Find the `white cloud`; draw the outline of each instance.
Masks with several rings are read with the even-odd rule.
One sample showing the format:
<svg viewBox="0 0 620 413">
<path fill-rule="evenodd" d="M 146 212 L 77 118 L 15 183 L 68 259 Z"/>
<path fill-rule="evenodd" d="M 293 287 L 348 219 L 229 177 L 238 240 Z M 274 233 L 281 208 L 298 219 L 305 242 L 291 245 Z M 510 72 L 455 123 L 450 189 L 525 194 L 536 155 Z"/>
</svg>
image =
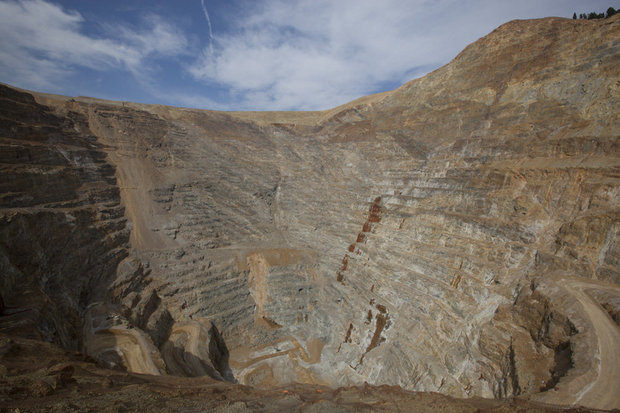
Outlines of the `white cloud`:
<svg viewBox="0 0 620 413">
<path fill-rule="evenodd" d="M 145 60 L 153 57 L 172 56 L 186 51 L 187 41 L 183 34 L 157 16 L 151 16 L 145 19 L 144 24 L 138 29 L 120 25 L 108 26 L 110 33 L 104 38 L 98 38 L 87 35 L 83 32 L 84 19 L 79 13 L 65 10 L 59 6 L 42 0 L 0 1 L 0 72 L 3 81 L 29 88 L 53 90 L 63 89 L 60 84 L 79 68 L 88 68 L 96 70 L 107 70 L 117 68 L 127 70 L 135 74 L 141 73 Z"/>
<path fill-rule="evenodd" d="M 207 83 L 222 84 L 232 88 L 235 104 L 243 108 L 300 108 L 304 109 L 327 108 L 375 91 L 383 83 L 405 80 L 403 76 L 420 75 L 419 67 L 435 68 L 459 52 L 456 48 L 439 46 L 446 37 L 446 24 L 441 22 L 440 11 L 456 6 L 456 1 L 428 1 L 404 2 L 400 0 L 369 1 L 357 0 L 303 0 L 294 2 L 282 0 L 269 0 L 242 16 L 237 16 L 236 29 L 229 34 L 218 34 L 214 54 L 206 49 L 201 57 L 190 69 L 190 73 L 198 79 Z M 459 32 L 459 27 L 449 29 Z M 417 73 L 411 73 L 417 67 Z"/>
<path fill-rule="evenodd" d="M 120 44 L 125 47 L 139 53 L 139 57 L 142 59 L 152 55 L 163 56 L 173 56 L 186 53 L 187 43 L 185 35 L 177 28 L 165 21 L 160 16 L 154 15 L 149 15 L 144 20 L 145 25 L 138 32 L 134 29 L 118 25 L 112 26 L 110 32 L 118 34 Z"/>
</svg>

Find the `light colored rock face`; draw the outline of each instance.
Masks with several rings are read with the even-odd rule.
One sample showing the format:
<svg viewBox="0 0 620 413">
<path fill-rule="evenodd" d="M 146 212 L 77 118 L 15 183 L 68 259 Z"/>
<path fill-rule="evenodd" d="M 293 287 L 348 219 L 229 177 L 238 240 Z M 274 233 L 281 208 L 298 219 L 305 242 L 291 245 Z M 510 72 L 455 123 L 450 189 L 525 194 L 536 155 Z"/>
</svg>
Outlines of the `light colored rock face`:
<svg viewBox="0 0 620 413">
<path fill-rule="evenodd" d="M 128 325 L 123 342 L 93 346 L 95 356 L 110 354 L 130 339 L 157 353 L 148 368 L 178 374 L 209 374 L 226 378 L 228 364 L 237 382 L 266 387 L 293 382 L 328 384 L 393 384 L 418 391 L 437 391 L 457 396 L 503 396 L 535 393 L 555 387 L 564 395 L 604 374 L 595 364 L 601 348 L 588 304 L 576 305 L 586 291 L 564 281 L 568 277 L 599 281 L 597 296 L 610 314 L 617 311 L 617 289 L 607 286 L 620 283 L 620 175 L 620 87 L 617 74 L 620 63 L 620 19 L 598 21 L 547 19 L 508 23 L 464 50 L 453 62 L 390 93 L 369 97 L 323 113 L 225 113 L 35 95 L 39 103 L 45 105 L 78 136 L 91 136 L 116 171 L 118 192 L 132 231 L 128 243 L 118 244 L 127 256 L 107 286 L 120 325 Z M 35 206 L 4 206 L 3 216 L 33 217 Z M 9 225 L 3 223 L 3 259 L 12 262 Z M 35 149 L 10 140 L 11 130 L 4 128 L 2 141 L 33 154 Z M 619 407 L 615 399 L 600 404 L 587 394 L 580 401 L 596 407 Z M 85 342 L 92 343 L 98 332 L 84 327 Z M 123 363 L 146 365 L 138 353 Z M 48 140 L 42 145 L 51 153 L 63 152 Z M 15 290 L 16 282 L 2 289 L 3 298 Z"/>
</svg>

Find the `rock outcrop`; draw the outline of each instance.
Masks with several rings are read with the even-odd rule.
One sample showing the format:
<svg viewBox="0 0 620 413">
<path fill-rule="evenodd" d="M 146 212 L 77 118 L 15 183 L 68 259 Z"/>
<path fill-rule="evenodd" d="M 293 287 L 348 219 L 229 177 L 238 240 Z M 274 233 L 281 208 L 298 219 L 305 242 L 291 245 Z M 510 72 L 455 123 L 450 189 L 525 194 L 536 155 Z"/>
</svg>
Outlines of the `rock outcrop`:
<svg viewBox="0 0 620 413">
<path fill-rule="evenodd" d="M 618 382 L 617 323 L 600 321 L 618 315 L 620 272 L 620 82 L 620 18 L 595 21 L 552 18 L 508 23 L 464 49 L 451 63 L 392 92 L 370 96 L 325 112 L 216 112 L 28 93 L 1 86 L 0 140 L 1 150 L 0 244 L 1 292 L 5 305 L 29 309 L 11 319 L 0 317 L 0 331 L 82 349 L 105 365 L 148 374 L 201 375 L 267 389 L 295 382 L 333 386 L 385 384 L 461 397 L 504 397 L 521 395 L 556 404 L 579 404 L 602 408 L 620 407 L 618 396 L 604 389 Z"/>
</svg>

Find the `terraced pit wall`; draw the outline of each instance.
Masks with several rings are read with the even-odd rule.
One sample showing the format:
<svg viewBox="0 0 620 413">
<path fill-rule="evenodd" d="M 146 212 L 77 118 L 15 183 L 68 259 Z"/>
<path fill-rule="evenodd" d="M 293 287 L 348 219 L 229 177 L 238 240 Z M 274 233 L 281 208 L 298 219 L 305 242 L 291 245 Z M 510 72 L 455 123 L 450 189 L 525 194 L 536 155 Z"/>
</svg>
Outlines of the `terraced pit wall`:
<svg viewBox="0 0 620 413">
<path fill-rule="evenodd" d="M 573 395 L 576 384 L 597 372 L 598 349 L 592 324 L 564 285 L 567 278 L 589 281 L 612 312 L 620 271 L 619 213 L 620 159 L 619 84 L 620 26 L 618 17 L 597 21 L 550 19 L 510 22 L 466 48 L 453 62 L 392 92 L 368 97 L 325 112 L 227 113 L 22 93 L 2 87 L 2 271 L 2 295 L 9 305 L 36 308 L 38 318 L 28 321 L 32 332 L 67 346 L 82 347 L 106 364 L 153 374 L 208 375 L 264 388 L 297 381 L 338 386 L 367 382 L 460 396 L 501 397 L 525 393 L 546 401 L 551 391 Z M 52 323 L 57 333 L 45 336 L 45 325 Z"/>
</svg>

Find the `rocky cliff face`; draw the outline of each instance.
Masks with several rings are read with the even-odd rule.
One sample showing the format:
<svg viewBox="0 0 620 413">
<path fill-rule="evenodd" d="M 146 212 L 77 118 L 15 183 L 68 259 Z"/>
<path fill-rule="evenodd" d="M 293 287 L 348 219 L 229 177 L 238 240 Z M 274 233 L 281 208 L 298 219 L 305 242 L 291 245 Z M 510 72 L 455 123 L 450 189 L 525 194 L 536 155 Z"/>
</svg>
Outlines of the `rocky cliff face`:
<svg viewBox="0 0 620 413">
<path fill-rule="evenodd" d="M 440 392 L 460 397 L 528 395 L 542 401 L 608 408 L 620 406 L 613 387 L 618 381 L 618 328 L 607 314 L 618 315 L 620 271 L 620 102 L 620 19 L 579 21 L 555 19 L 509 22 L 467 48 L 449 64 L 394 91 L 365 98 L 325 112 L 225 113 L 23 93 L 2 86 L 0 234 L 1 294 L 9 311 L 27 310 L 0 319 L 1 331 L 39 337 L 65 346 L 83 349 L 106 365 L 143 373 L 212 377 L 266 388 L 294 382 L 339 386 L 364 383 L 397 385 L 411 390 Z"/>
<path fill-rule="evenodd" d="M 82 314 L 90 302 L 107 298 L 105 286 L 114 279 L 118 264 L 128 253 L 129 230 L 126 225 L 114 168 L 106 159 L 107 155 L 102 146 L 92 134 L 80 133 L 76 128 L 87 120 L 75 113 L 60 117 L 53 115 L 50 110 L 36 103 L 31 95 L 2 86 L 0 125 L 0 163 L 1 167 L 0 194 L 0 266 L 2 273 L 0 284 L 4 305 L 18 308 L 3 309 L 5 314 L 20 313 L 25 320 L 3 318 L 2 331 L 43 339 L 77 350 L 82 346 Z"/>
</svg>

